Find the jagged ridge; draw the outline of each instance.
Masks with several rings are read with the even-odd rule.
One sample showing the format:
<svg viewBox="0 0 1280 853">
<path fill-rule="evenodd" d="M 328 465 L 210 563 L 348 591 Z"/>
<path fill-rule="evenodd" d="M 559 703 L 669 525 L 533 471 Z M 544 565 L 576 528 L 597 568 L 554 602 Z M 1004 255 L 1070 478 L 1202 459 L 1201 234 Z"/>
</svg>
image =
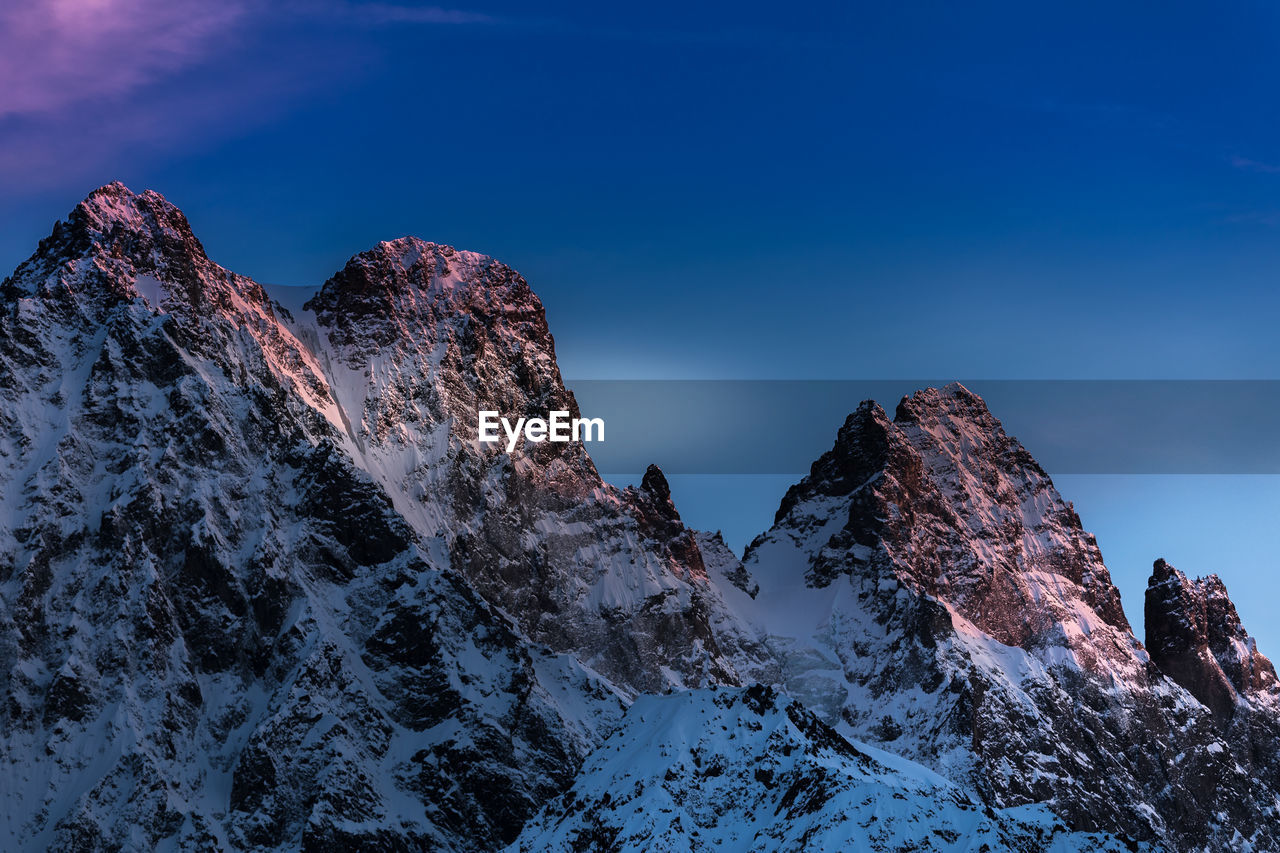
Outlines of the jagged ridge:
<svg viewBox="0 0 1280 853">
<path fill-rule="evenodd" d="M 381 245 L 426 286 L 417 303 L 369 311 L 357 336 L 346 284 L 330 283 L 328 325 L 283 310 L 255 283 L 210 262 L 180 211 L 153 192 L 136 195 L 115 183 L 94 192 L 4 284 L 0 321 L 0 485 L 5 513 L 0 518 L 0 662 L 7 699 L 0 722 L 5 740 L 6 846 L 79 849 L 172 844 L 189 849 L 491 848 L 510 839 L 531 812 L 563 786 L 638 688 L 657 683 L 735 678 L 700 623 L 697 548 L 667 501 L 601 488 L 585 455 L 535 478 L 533 461 L 500 458 L 468 443 L 455 392 L 477 366 L 505 376 L 517 410 L 566 399 L 538 303 L 514 273 L 486 260 L 411 240 Z M 579 576 L 608 585 L 616 565 L 641 565 L 667 604 L 655 609 L 644 596 L 582 628 L 553 601 L 577 601 Z M 488 599 L 504 606 L 503 588 L 522 596 L 530 572 L 543 579 L 535 606 L 499 613 L 462 578 L 474 564 L 507 573 L 508 587 L 489 586 Z M 556 512 L 578 513 L 578 528 L 614 529 L 612 564 L 569 546 L 597 536 L 567 528 L 561 546 L 524 535 L 540 525 L 570 524 Z M 621 685 L 529 641 L 524 629 L 595 658 Z M 523 290 L 526 306 L 497 318 L 474 310 L 490 296 Z M 668 641 L 647 647 L 645 624 L 674 626 Z M 630 646 L 598 641 L 597 634 L 624 635 L 633 624 Z M 404 340 L 383 335 L 390 317 Z"/>
<path fill-rule="evenodd" d="M 834 446 L 783 499 L 773 528 L 752 543 L 743 562 L 762 585 L 755 601 L 728 599 L 750 614 L 782 662 L 784 685 L 844 731 L 920 761 L 959 781 L 976 785 L 993 805 L 1047 802 L 1075 828 L 1103 830 L 1185 849 L 1268 849 L 1280 843 L 1273 834 L 1275 789 L 1254 779 L 1197 700 L 1161 672 L 1132 633 L 1095 542 L 1034 459 L 1000 427 L 979 398 L 960 385 L 905 397 L 892 421 L 876 403 L 864 403 L 841 428 Z"/>
<path fill-rule="evenodd" d="M 573 786 L 531 822 L 510 849 L 511 853 L 549 850 L 752 851 L 800 850 L 925 851 L 1124 851 L 1130 848 L 1111 838 L 1070 832 L 1044 807 L 994 811 L 971 794 L 910 763 L 885 757 L 889 765 L 846 741 L 799 704 L 757 684 L 747 689 L 696 691 L 638 700 L 629 710 L 622 726 L 590 757 Z"/>
<path fill-rule="evenodd" d="M 608 486 L 580 446 L 541 444 L 511 455 L 475 441 L 473 417 L 481 404 L 517 416 L 578 407 L 561 380 L 542 305 L 519 274 L 490 258 L 404 237 L 357 255 L 299 311 L 287 311 L 260 285 L 210 262 L 181 212 L 160 197 L 112 184 L 93 193 L 0 288 L 0 663 L 8 700 L 0 717 L 10 846 L 266 849 L 491 849 L 514 838 L 528 817 L 565 788 L 637 693 L 760 680 L 782 684 L 841 730 L 922 760 L 1001 808 L 1048 801 L 1074 829 L 1103 829 L 1184 848 L 1275 847 L 1275 674 L 1240 627 L 1224 590 L 1157 568 L 1154 601 L 1164 620 L 1154 662 L 1134 637 L 1094 541 L 1040 467 L 966 388 L 928 389 L 902 401 L 892 422 L 876 404 L 859 407 L 740 564 L 717 537 L 686 529 L 656 466 L 635 489 Z M 793 814 L 764 777 L 732 778 L 720 801 L 702 800 L 686 779 L 635 775 L 601 749 L 577 788 L 598 807 L 558 800 L 520 843 L 572 828 L 638 844 L 646 831 L 677 847 L 717 833 L 744 802 L 788 813 L 742 844 L 853 832 L 843 811 Z M 778 766 L 837 800 L 861 784 L 874 803 L 891 790 L 975 805 L 972 796 L 901 762 L 889 777 L 801 709 L 756 691 L 666 698 L 659 730 L 634 711 L 614 743 L 662 742 L 683 751 L 691 721 L 710 714 L 747 743 L 765 729 L 782 733 L 788 753 L 701 744 L 697 754 Z M 942 837 L 1039 846 L 1068 838 L 1047 816 L 983 811 L 978 826 L 932 810 Z M 617 823 L 653 796 L 698 800 L 690 825 Z M 647 791 L 603 816 L 601 789 L 621 803 L 621 783 Z M 930 824 L 902 819 L 891 833 L 919 841 Z"/>
</svg>

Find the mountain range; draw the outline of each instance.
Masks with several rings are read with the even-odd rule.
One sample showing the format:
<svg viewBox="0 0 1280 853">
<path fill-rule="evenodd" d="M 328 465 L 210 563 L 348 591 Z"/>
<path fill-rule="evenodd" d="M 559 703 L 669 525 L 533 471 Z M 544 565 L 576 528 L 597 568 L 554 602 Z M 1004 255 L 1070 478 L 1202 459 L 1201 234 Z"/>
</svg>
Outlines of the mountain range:
<svg viewBox="0 0 1280 853">
<path fill-rule="evenodd" d="M 580 409 L 561 377 L 543 305 L 520 274 L 492 258 L 408 237 L 377 244 L 300 299 L 295 288 L 269 288 L 210 261 L 183 213 L 162 197 L 112 184 L 92 192 L 0 286 L 0 791 L 0 847 L 58 851 L 1049 850 L 1280 851 L 1280 685 L 1217 577 L 1196 580 L 1157 560 L 1145 598 L 1145 640 L 1137 639 L 1094 539 L 1032 456 L 963 385 L 919 390 L 889 414 L 873 401 L 856 406 L 810 473 L 783 495 L 774 523 L 737 556 L 717 534 L 686 527 L 657 465 L 633 488 L 606 483 L 581 443 L 526 443 L 512 453 L 475 435 L 476 411 L 493 408 L 514 419 Z"/>
</svg>

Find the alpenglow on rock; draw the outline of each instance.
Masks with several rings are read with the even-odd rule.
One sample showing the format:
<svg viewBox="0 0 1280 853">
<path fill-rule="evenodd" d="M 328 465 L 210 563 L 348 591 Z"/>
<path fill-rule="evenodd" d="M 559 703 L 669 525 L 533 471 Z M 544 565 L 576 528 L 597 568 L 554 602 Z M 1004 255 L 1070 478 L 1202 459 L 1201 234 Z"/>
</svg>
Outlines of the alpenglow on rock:
<svg viewBox="0 0 1280 853">
<path fill-rule="evenodd" d="M 845 733 L 916 760 L 961 783 L 972 784 L 996 807 L 1045 802 L 1074 829 L 1105 831 L 1182 850 L 1277 849 L 1276 788 L 1238 762 L 1208 708 L 1160 670 L 1133 635 L 1095 541 L 1031 455 L 1006 433 L 979 398 L 959 384 L 904 397 L 892 421 L 875 402 L 864 403 L 842 426 L 834 445 L 784 497 L 773 527 L 749 546 L 743 566 L 761 587 L 753 600 L 724 584 L 724 594 L 756 627 L 781 660 L 783 686 Z"/>
<path fill-rule="evenodd" d="M 487 600 L 513 616 L 530 639 L 581 657 L 628 692 L 739 682 L 733 660 L 760 661 L 765 653 L 728 628 L 722 606 L 707 580 L 697 543 L 668 498 L 648 485 L 666 482 L 655 466 L 640 489 L 619 490 L 601 480 L 583 444 L 531 444 L 510 455 L 500 445 L 477 442 L 476 412 L 488 408 L 512 419 L 561 409 L 579 417 L 578 403 L 562 383 L 543 307 L 524 279 L 508 266 L 476 254 L 403 237 L 357 255 L 305 305 L 306 314 L 292 322 L 301 337 L 314 340 L 344 417 L 348 453 L 386 489 L 397 509 L 424 539 L 438 540 L 456 567 Z"/>
<path fill-rule="evenodd" d="M 729 625 L 704 577 L 696 542 L 667 500 L 603 485 L 585 454 L 513 458 L 471 444 L 462 417 L 482 394 L 517 411 L 552 401 L 574 407 L 559 378 L 541 306 L 517 274 L 490 259 L 407 238 L 358 256 L 314 297 L 315 313 L 286 310 L 258 284 L 212 263 L 179 210 L 157 195 L 112 184 L 91 194 L 0 287 L 0 660 L 4 849 L 492 849 L 513 839 L 527 817 L 563 788 L 638 690 L 737 680 L 718 643 L 737 652 L 731 632 L 713 638 L 709 624 Z"/>
<path fill-rule="evenodd" d="M 210 261 L 183 214 L 159 195 L 112 184 L 91 193 L 0 287 L 0 795 L 0 850 L 250 850 L 751 849 L 1114 850 L 1124 846 L 1213 851 L 1277 849 L 1276 682 L 1219 585 L 1158 565 L 1148 596 L 1152 657 L 1134 638 L 1095 542 L 1034 460 L 965 388 L 927 389 L 903 401 L 893 421 L 874 403 L 858 408 L 807 478 L 787 492 L 774 524 L 739 561 L 720 536 L 688 529 L 657 465 L 627 489 L 603 482 L 582 444 L 525 443 L 513 452 L 476 438 L 481 407 L 514 418 L 580 410 L 561 379 L 543 305 L 518 273 L 488 257 L 406 237 L 360 252 L 317 290 L 266 287 Z"/>
</svg>

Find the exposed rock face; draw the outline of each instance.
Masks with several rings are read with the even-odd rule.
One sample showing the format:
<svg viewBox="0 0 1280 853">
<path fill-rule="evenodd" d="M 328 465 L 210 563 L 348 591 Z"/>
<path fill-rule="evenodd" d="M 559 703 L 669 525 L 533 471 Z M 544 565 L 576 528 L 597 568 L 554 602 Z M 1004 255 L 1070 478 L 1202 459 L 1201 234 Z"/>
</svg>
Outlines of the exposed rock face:
<svg viewBox="0 0 1280 853">
<path fill-rule="evenodd" d="M 887 765 L 843 738 L 795 701 L 786 700 L 770 688 L 757 685 L 746 689 L 701 690 L 641 699 L 630 708 L 622 726 L 588 760 L 572 788 L 557 799 L 525 829 L 510 851 L 720 851 L 834 850 L 881 851 L 1124 851 L 1130 849 L 1113 838 L 1070 832 L 1044 807 L 1009 810 L 992 809 L 969 793 L 900 758 Z"/>
<path fill-rule="evenodd" d="M 1276 847 L 1273 793 L 1235 760 L 1205 707 L 1160 672 L 1133 635 L 1095 543 L 1038 465 L 968 390 L 956 384 L 903 399 L 892 422 L 876 403 L 864 403 L 841 428 L 834 446 L 783 499 L 774 527 L 751 545 L 744 563 L 761 585 L 753 617 L 782 661 L 784 685 L 845 731 L 932 766 L 957 781 L 974 783 L 995 806 L 1047 801 L 1073 828 L 1103 830 L 1184 849 L 1236 849 L 1247 841 L 1264 850 Z M 737 599 L 734 605 L 750 613 L 752 603 Z"/>
<path fill-rule="evenodd" d="M 478 442 L 477 411 L 497 410 L 506 418 L 543 417 L 555 409 L 581 415 L 577 402 L 562 383 L 542 305 L 521 276 L 503 264 L 475 254 L 404 237 L 355 256 L 305 307 L 315 315 L 317 346 L 348 420 L 349 451 L 380 483 L 423 540 L 439 539 L 456 567 L 486 599 L 513 616 L 527 636 L 557 651 L 572 652 L 628 692 L 739 681 L 733 659 L 755 660 L 763 651 L 730 629 L 704 571 L 696 540 L 679 519 L 661 471 L 652 466 L 639 489 L 618 490 L 600 480 L 584 443 L 528 443 L 509 455 L 504 444 Z M 713 620 L 726 629 L 712 632 Z"/>
<path fill-rule="evenodd" d="M 1280 689 L 1274 665 L 1257 650 L 1256 644 L 1245 630 L 1224 585 L 1217 575 L 1192 580 L 1162 559 L 1155 562 L 1145 597 L 1146 643 L 1153 661 L 1172 678 L 1189 691 L 1226 724 L 1242 704 L 1274 704 Z"/>
<path fill-rule="evenodd" d="M 1258 651 L 1255 641 L 1245 630 L 1223 583 L 1216 575 L 1192 580 L 1162 559 L 1155 562 L 1144 600 L 1147 646 L 1156 665 L 1210 709 L 1236 762 L 1272 791 L 1280 791 L 1280 685 L 1272 662 Z"/>
<path fill-rule="evenodd" d="M 477 440 L 477 411 L 491 408 L 510 418 L 582 413 L 561 380 L 542 304 L 513 269 L 483 256 L 404 237 L 359 254 L 302 305 L 210 261 L 181 212 L 161 197 L 112 184 L 91 194 L 0 287 L 0 687 L 0 849 L 105 850 L 486 850 L 554 845 L 592 849 L 699 846 L 1114 850 L 1114 840 L 1079 833 L 1099 829 L 1179 849 L 1276 849 L 1280 688 L 1216 580 L 1193 582 L 1161 563 L 1147 595 L 1155 662 L 1133 636 L 1096 545 L 1038 465 L 963 387 L 924 391 L 903 401 L 893 422 L 874 403 L 858 408 L 807 478 L 787 493 L 774 524 L 740 562 L 718 535 L 688 530 L 656 465 L 625 490 L 602 482 L 583 444 L 529 443 L 514 449 Z M 954 780 L 843 739 L 850 734 L 922 762 Z M 732 687 L 752 680 L 782 686 L 826 722 L 768 688 Z"/>
<path fill-rule="evenodd" d="M 515 272 L 485 258 L 406 239 L 360 255 L 316 297 L 319 324 L 281 309 L 259 285 L 210 262 L 180 211 L 152 192 L 136 195 L 116 183 L 92 194 L 0 288 L 0 649 L 3 809 L 0 848 L 33 849 L 491 849 L 512 839 L 530 813 L 564 787 L 637 690 L 658 685 L 735 680 L 707 625 L 711 598 L 695 543 L 671 506 L 645 489 L 621 493 L 601 484 L 586 454 L 544 444 L 515 457 L 473 442 L 477 377 L 513 415 L 576 407 L 558 377 L 541 307 Z M 618 684 L 529 639 L 529 635 L 597 662 Z"/>
<path fill-rule="evenodd" d="M 719 531 L 712 533 L 699 531 L 696 535 L 708 576 L 727 583 L 734 588 L 752 598 L 759 593 L 759 585 L 745 569 L 740 560 L 727 545 Z"/>
<path fill-rule="evenodd" d="M 777 516 L 784 519 L 793 506 L 814 499 L 855 493 L 846 530 L 829 542 L 811 567 L 810 583 L 821 587 L 848 570 L 847 555 L 882 546 L 912 589 L 944 600 L 975 626 L 1006 645 L 1033 648 L 1058 647 L 1089 669 L 1102 671 L 1110 662 L 1129 663 L 1131 630 L 1093 537 L 1084 531 L 1071 505 L 1063 501 L 1033 457 L 1004 431 L 980 399 L 959 385 L 942 390 L 927 389 L 901 401 L 892 424 L 878 406 L 864 403 L 842 426 L 832 452 L 819 459 L 811 476 L 788 491 Z M 1109 643 L 1062 632 L 1074 615 L 1086 613 L 1099 621 Z M 877 478 L 869 489 L 858 488 Z"/>
</svg>

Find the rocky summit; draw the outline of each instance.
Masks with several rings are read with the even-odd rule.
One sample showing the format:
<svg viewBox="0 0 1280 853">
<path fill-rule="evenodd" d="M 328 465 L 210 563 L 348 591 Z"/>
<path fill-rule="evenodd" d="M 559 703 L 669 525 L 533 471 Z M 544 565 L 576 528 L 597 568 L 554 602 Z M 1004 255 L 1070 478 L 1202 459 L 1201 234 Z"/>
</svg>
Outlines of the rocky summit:
<svg viewBox="0 0 1280 853">
<path fill-rule="evenodd" d="M 1181 850 L 1268 850 L 1280 848 L 1274 782 L 1253 772 L 1259 761 L 1236 759 L 1258 749 L 1223 729 L 1212 710 L 1134 636 L 1094 539 L 1027 450 L 1005 432 L 980 399 L 961 385 L 921 391 L 901 401 L 892 419 L 875 402 L 864 403 L 842 426 L 832 447 L 783 498 L 773 527 L 748 547 L 743 568 L 761 585 L 756 597 L 735 600 L 779 659 L 783 687 L 844 733 L 918 761 L 956 782 L 973 786 L 994 806 L 1046 803 L 1070 826 Z M 1270 724 L 1276 713 L 1266 705 L 1258 715 Z M 1249 675 L 1263 666 L 1245 654 Z"/>
<path fill-rule="evenodd" d="M 8 850 L 450 851 L 527 850 L 1280 850 L 1280 686 L 1216 577 L 1197 581 L 1158 561 L 1146 598 L 1147 645 L 1136 639 L 1096 543 L 1045 472 L 972 393 L 957 384 L 904 398 L 892 418 L 876 403 L 861 404 L 740 560 L 718 535 L 688 528 L 657 465 L 632 488 L 605 483 L 582 443 L 528 443 L 516 450 L 476 440 L 476 412 L 490 408 L 513 418 L 580 411 L 562 380 L 542 303 L 520 274 L 492 258 L 408 237 L 374 245 L 307 293 L 263 286 L 210 260 L 181 211 L 159 195 L 110 184 L 89 195 L 0 286 L 0 791 L 0 848 Z"/>
<path fill-rule="evenodd" d="M 272 300 L 263 287 L 210 261 L 181 212 L 158 195 L 113 184 L 94 192 L 4 284 L 0 331 L 0 664 L 4 849 L 460 849 L 490 850 L 513 839 L 526 819 L 562 788 L 638 691 L 738 681 L 724 648 L 751 659 L 751 643 L 731 631 L 705 575 L 695 541 L 667 500 L 647 489 L 619 491 L 601 482 L 585 454 L 516 459 L 476 446 L 462 413 L 483 393 L 516 410 L 550 400 L 574 406 L 559 379 L 541 305 L 518 274 L 490 259 L 412 240 L 395 241 L 358 256 L 297 314 Z"/>
</svg>

